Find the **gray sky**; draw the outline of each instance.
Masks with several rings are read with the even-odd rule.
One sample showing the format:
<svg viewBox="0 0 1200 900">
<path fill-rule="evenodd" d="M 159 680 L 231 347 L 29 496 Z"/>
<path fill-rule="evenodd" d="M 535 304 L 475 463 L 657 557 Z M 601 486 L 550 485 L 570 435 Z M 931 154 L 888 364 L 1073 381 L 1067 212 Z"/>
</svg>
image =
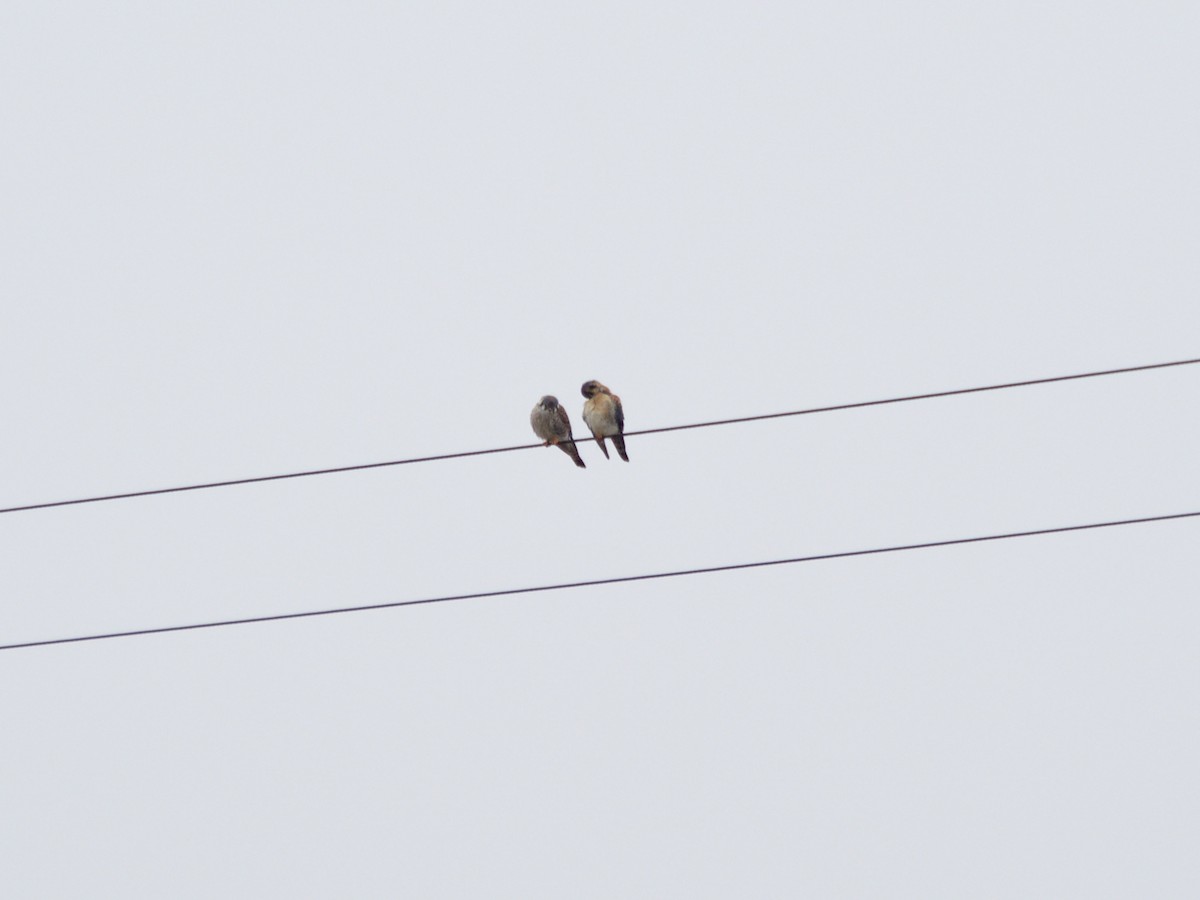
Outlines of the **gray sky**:
<svg viewBox="0 0 1200 900">
<path fill-rule="evenodd" d="M 630 430 L 1198 356 L 1200 270 L 1200 12 L 1185 3 L 62 4 L 13 6 L 0 30 L 3 443 L 0 506 L 525 443 L 534 401 L 557 393 L 582 432 L 580 383 L 597 377 L 622 395 Z M 1200 666 L 1196 520 L 662 581 L 0 653 L 0 851 L 7 888 L 20 897 L 997 897 L 1195 897 L 1200 891 Z M 548 449 L 0 516 L 0 643 L 725 564 L 1200 509 L 1198 366 L 629 440 L 629 465 L 581 444 L 586 471 Z"/>
</svg>

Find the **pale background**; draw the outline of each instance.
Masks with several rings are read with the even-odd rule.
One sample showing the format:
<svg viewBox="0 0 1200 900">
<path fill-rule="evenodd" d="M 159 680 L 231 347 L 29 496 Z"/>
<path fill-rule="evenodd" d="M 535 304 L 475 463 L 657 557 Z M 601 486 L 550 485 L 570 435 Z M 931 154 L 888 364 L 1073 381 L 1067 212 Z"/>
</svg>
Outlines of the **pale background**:
<svg viewBox="0 0 1200 900">
<path fill-rule="evenodd" d="M 557 393 L 581 430 L 579 384 L 597 377 L 623 396 L 630 430 L 1199 356 L 1200 342 L 1200 6 L 1184 3 L 20 3 L 7 6 L 0 31 L 1 397 L 0 506 L 523 443 L 537 397 Z M 1200 584 L 1197 519 L 1171 523 L 688 578 L 0 653 L 0 853 L 6 894 L 17 897 L 975 898 L 1200 896 Z M 0 643 L 751 561 L 1200 509 L 1200 366 L 629 440 L 629 465 L 582 444 L 586 472 L 548 449 L 0 516 Z"/>
</svg>

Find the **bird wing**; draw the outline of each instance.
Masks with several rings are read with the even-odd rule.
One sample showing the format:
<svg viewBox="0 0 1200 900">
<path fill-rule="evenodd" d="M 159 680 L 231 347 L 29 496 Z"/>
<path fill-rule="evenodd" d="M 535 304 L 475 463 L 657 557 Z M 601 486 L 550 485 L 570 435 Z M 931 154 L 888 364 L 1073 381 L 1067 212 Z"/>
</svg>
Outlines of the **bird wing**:
<svg viewBox="0 0 1200 900">
<path fill-rule="evenodd" d="M 557 417 L 561 425 L 561 434 L 565 437 L 572 437 L 572 432 L 569 417 L 565 407 L 559 405 L 556 412 Z"/>
</svg>

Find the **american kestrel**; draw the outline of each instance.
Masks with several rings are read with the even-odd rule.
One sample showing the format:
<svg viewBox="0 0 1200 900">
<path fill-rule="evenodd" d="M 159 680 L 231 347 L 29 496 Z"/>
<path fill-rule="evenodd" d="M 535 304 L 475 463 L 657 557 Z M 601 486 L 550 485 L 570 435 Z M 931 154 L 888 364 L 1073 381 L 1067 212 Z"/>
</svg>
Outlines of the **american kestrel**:
<svg viewBox="0 0 1200 900">
<path fill-rule="evenodd" d="M 624 425 L 624 415 L 620 398 L 611 392 L 608 387 L 595 380 L 589 380 L 582 385 L 581 393 L 587 399 L 583 409 L 583 418 L 605 456 L 609 458 L 604 438 L 610 436 L 621 458 L 628 463 L 623 433 Z"/>
<path fill-rule="evenodd" d="M 534 433 L 545 442 L 545 446 L 556 445 L 571 457 L 577 467 L 587 467 L 579 454 L 573 439 L 569 418 L 565 409 L 553 395 L 545 395 L 534 407 L 529 417 Z"/>
</svg>

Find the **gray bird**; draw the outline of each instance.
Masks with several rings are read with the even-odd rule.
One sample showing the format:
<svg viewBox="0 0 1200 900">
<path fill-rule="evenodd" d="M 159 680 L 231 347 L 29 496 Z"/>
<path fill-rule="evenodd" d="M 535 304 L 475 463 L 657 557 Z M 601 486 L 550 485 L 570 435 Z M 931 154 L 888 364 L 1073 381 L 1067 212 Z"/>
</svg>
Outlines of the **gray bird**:
<svg viewBox="0 0 1200 900">
<path fill-rule="evenodd" d="M 581 392 L 587 400 L 583 409 L 583 418 L 604 455 L 610 458 L 605 443 L 605 437 L 611 438 L 622 460 L 628 462 L 623 433 L 624 425 L 624 415 L 620 397 L 612 393 L 608 387 L 595 380 L 589 380 L 582 385 Z"/>
<path fill-rule="evenodd" d="M 569 455 L 578 467 L 587 467 L 579 454 L 573 439 L 570 421 L 565 409 L 553 395 L 545 395 L 534 407 L 530 416 L 531 425 L 535 434 L 544 441 L 545 446 L 555 445 Z"/>
</svg>

